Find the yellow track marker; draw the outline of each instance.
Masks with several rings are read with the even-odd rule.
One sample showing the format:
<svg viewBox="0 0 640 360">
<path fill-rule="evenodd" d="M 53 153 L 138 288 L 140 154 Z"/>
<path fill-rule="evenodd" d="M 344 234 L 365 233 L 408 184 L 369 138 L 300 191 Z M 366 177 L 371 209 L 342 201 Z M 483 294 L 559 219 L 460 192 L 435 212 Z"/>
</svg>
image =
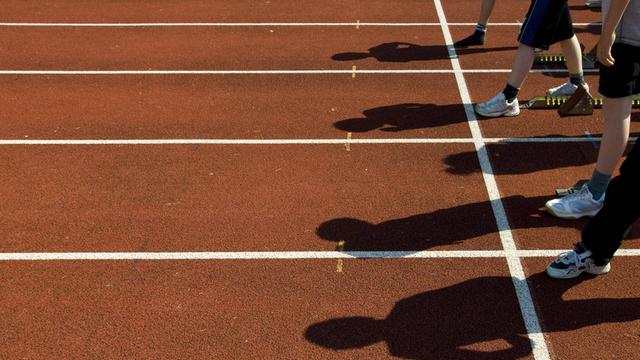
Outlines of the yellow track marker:
<svg viewBox="0 0 640 360">
<path fill-rule="evenodd" d="M 352 134 L 353 133 L 349 132 L 347 134 L 347 143 L 345 145 L 346 151 L 350 151 L 351 150 L 350 146 L 350 142 L 352 138 Z"/>
<path fill-rule="evenodd" d="M 358 30 L 360 27 L 360 20 L 356 20 L 356 29 Z"/>
<path fill-rule="evenodd" d="M 357 67 L 355 65 L 353 66 L 352 67 L 352 78 L 355 79 L 356 77 L 356 71 Z"/>
<path fill-rule="evenodd" d="M 338 259 L 336 270 L 337 273 L 342 273 L 343 271 L 343 259 Z M 343 251 L 344 249 L 344 247 L 345 241 L 341 240 L 338 242 L 337 251 Z"/>
</svg>

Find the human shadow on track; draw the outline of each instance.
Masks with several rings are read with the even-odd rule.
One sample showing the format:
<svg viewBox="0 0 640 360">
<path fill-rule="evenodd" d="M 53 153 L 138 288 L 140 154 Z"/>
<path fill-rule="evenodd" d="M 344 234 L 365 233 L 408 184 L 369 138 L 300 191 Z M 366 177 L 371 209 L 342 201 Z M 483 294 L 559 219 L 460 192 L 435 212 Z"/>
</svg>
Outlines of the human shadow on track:
<svg viewBox="0 0 640 360">
<path fill-rule="evenodd" d="M 376 224 L 363 220 L 348 217 L 329 220 L 319 225 L 316 232 L 320 238 L 337 243 L 343 241 L 344 251 L 398 251 L 415 252 L 446 245 L 458 244 L 498 232 L 490 201 L 484 201 L 446 208 L 427 213 L 389 220 Z M 513 196 L 501 199 L 504 206 L 510 216 L 510 225 L 512 229 L 566 227 L 582 229 L 587 221 L 569 221 L 556 218 L 547 214 L 540 208 L 544 206 L 545 202 L 553 197 L 551 193 L 546 196 L 531 197 Z"/>
<path fill-rule="evenodd" d="M 331 319 L 313 324 L 307 328 L 304 335 L 309 342 L 328 349 L 343 350 L 361 348 L 380 342 L 386 342 L 390 355 L 408 359 L 462 359 L 487 360 L 516 359 L 530 355 L 532 351 L 514 291 L 513 278 L 496 276 L 475 278 L 443 288 L 421 293 L 398 301 L 385 319 L 377 319 L 361 314 L 357 316 Z M 590 278 L 586 276 L 575 280 L 560 281 L 549 279 L 543 274 L 535 274 L 528 279 L 529 284 L 540 288 L 544 302 L 542 326 L 544 332 L 564 332 L 604 323 L 619 323 L 640 320 L 640 298 L 620 299 L 599 298 L 595 294 L 593 299 L 564 300 L 561 296 L 571 288 Z"/>
<path fill-rule="evenodd" d="M 467 122 L 463 107 L 459 104 L 449 104 L 445 105 L 429 104 L 406 103 L 386 106 L 370 109 L 363 112 L 364 118 L 352 118 L 339 121 L 334 124 L 335 128 L 348 132 L 366 132 L 378 129 L 387 132 L 397 132 L 417 129 L 438 127 Z"/>
<path fill-rule="evenodd" d="M 493 174 L 498 175 L 505 175 L 528 174 L 540 171 L 547 170 L 582 166 L 596 163 L 599 143 L 595 142 L 565 143 L 557 142 L 553 143 L 494 143 L 486 145 L 493 167 Z M 475 150 L 448 155 L 443 161 L 448 167 L 446 171 L 451 174 L 462 175 L 467 175 L 481 171 L 479 166 L 470 166 L 473 160 L 478 158 Z M 627 146 L 627 151 L 631 150 L 631 145 Z M 550 136 L 556 138 L 562 138 L 563 136 Z M 595 137 L 599 137 L 599 134 L 591 134 Z M 635 132 L 630 136 L 638 136 Z M 590 173 L 584 175 L 590 177 Z"/>
<path fill-rule="evenodd" d="M 332 56 L 332 59 L 338 61 L 349 61 L 360 60 L 368 58 L 374 58 L 380 62 L 403 62 L 418 61 L 439 60 L 450 59 L 446 45 L 419 45 L 403 42 L 392 42 L 378 45 L 367 50 L 369 52 L 351 52 L 339 53 Z M 458 54 L 487 53 L 492 53 L 500 51 L 507 51 L 517 49 L 517 47 L 509 46 L 511 47 L 487 48 L 470 48 L 457 50 Z"/>
<path fill-rule="evenodd" d="M 493 171 L 496 175 L 530 174 L 538 171 L 595 164 L 597 157 L 598 150 L 595 143 L 586 142 L 585 143 L 499 143 L 487 144 L 487 148 L 493 167 Z M 477 154 L 475 150 L 448 155 L 443 161 L 448 166 L 447 173 L 459 175 L 466 175 L 482 171 L 479 166 L 469 166 L 470 161 L 477 160 Z"/>
</svg>

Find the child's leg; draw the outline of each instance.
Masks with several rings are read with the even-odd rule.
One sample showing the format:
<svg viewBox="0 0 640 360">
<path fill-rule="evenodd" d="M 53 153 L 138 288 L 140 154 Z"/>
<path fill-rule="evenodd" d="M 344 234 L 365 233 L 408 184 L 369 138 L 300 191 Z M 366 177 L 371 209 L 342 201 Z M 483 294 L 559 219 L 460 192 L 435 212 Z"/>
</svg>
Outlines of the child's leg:
<svg viewBox="0 0 640 360">
<path fill-rule="evenodd" d="M 534 60 L 535 56 L 534 48 L 528 45 L 520 44 L 514 61 L 512 66 L 512 70 L 508 82 L 508 84 L 518 89 L 520 89 L 533 65 Z"/>
<path fill-rule="evenodd" d="M 483 0 L 481 6 L 479 19 L 475 30 L 473 34 L 464 39 L 457 41 L 453 46 L 459 47 L 463 47 L 477 45 L 483 45 L 485 41 L 485 37 L 487 24 L 490 16 L 494 7 L 495 0 Z"/>
<path fill-rule="evenodd" d="M 569 39 L 560 42 L 561 47 L 566 60 L 566 65 L 569 71 L 571 78 L 571 82 L 575 85 L 579 85 L 584 84 L 583 70 L 582 61 L 582 53 L 579 42 L 575 35 Z"/>
<path fill-rule="evenodd" d="M 510 77 L 504 89 L 493 98 L 485 102 L 477 104 L 474 109 L 479 114 L 486 117 L 511 116 L 517 116 L 520 112 L 517 97 L 519 91 L 532 66 L 535 57 L 534 48 L 527 45 L 521 44 L 518 49 L 512 68 Z"/>
<path fill-rule="evenodd" d="M 595 200 L 599 198 L 605 191 L 615 169 L 627 145 L 629 135 L 630 117 L 632 105 L 631 95 L 640 93 L 640 78 L 637 73 L 637 69 L 640 64 L 638 57 L 638 48 L 633 47 L 622 44 L 614 44 L 610 51 L 616 60 L 612 67 L 602 66 L 600 70 L 600 91 L 604 98 L 603 106 L 604 122 L 603 137 L 594 173 L 588 186 Z"/>
<path fill-rule="evenodd" d="M 479 24 L 485 27 L 487 26 L 489 18 L 493 10 L 495 4 L 495 0 L 483 0 L 481 7 L 478 23 Z"/>
<path fill-rule="evenodd" d="M 604 97 L 603 105 L 604 119 L 604 123 L 603 136 L 596 165 L 596 170 L 601 173 L 611 176 L 620 160 L 627 145 L 629 134 L 630 118 L 632 107 L 632 97 L 618 98 L 612 98 Z"/>
<path fill-rule="evenodd" d="M 605 192 L 612 177 L 614 171 L 622 156 L 627 145 L 629 135 L 630 117 L 632 106 L 632 97 L 616 98 L 609 98 L 605 96 L 603 101 L 604 123 L 603 136 L 599 152 L 595 170 L 588 184 L 588 187 L 594 199 L 600 199 Z"/>
</svg>

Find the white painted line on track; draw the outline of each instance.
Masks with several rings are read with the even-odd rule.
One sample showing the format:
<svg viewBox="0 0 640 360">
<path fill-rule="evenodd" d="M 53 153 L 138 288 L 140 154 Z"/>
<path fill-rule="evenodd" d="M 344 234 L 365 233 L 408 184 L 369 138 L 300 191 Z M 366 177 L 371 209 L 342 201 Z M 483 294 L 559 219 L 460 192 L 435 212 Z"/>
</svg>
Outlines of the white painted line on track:
<svg viewBox="0 0 640 360">
<path fill-rule="evenodd" d="M 307 259 L 410 259 L 417 258 L 421 259 L 430 258 L 440 259 L 463 258 L 503 258 L 508 254 L 501 250 L 463 250 L 459 251 L 311 251 L 248 252 L 36 252 L 0 253 L 0 261 L 31 261 L 96 260 L 110 260 L 114 261 L 123 260 L 281 260 L 294 259 L 298 260 Z M 522 250 L 516 251 L 512 254 L 519 258 L 553 258 L 567 249 L 557 250 Z M 616 252 L 616 257 L 633 257 L 640 256 L 640 249 L 623 249 Z"/>
<path fill-rule="evenodd" d="M 8 139 L 0 140 L 0 146 L 5 145 L 196 145 L 299 145 L 366 144 L 475 144 L 477 140 L 472 138 L 407 138 L 355 139 L 348 139 L 343 138 L 339 139 Z M 483 143 L 596 143 L 601 141 L 601 137 L 552 137 L 530 138 L 483 138 Z M 629 142 L 637 141 L 637 137 L 630 137 Z"/>
<path fill-rule="evenodd" d="M 108 23 L 73 23 L 51 22 L 1 22 L 0 27 L 325 27 L 352 27 L 356 26 L 385 27 L 411 27 L 440 26 L 440 23 L 434 22 L 409 22 L 405 23 L 377 22 L 234 22 L 150 22 L 128 23 L 124 22 Z M 489 23 L 488 26 L 521 26 L 521 23 L 515 22 L 512 23 L 506 22 L 504 23 Z M 449 26 L 476 26 L 476 23 L 450 23 Z M 574 26 L 598 26 L 602 23 L 574 23 Z"/>
<path fill-rule="evenodd" d="M 341 138 L 343 139 L 129 139 L 95 140 L 91 139 L 77 140 L 0 140 L 0 145 L 188 145 L 192 144 L 207 145 L 302 145 L 306 144 L 310 145 L 355 144 L 433 144 L 460 143 L 473 143 L 472 139 L 457 138 L 443 139 L 352 139 Z"/>
<path fill-rule="evenodd" d="M 0 75 L 294 75 L 307 74 L 311 75 L 318 74 L 415 74 L 432 74 L 483 73 L 509 73 L 511 69 L 410 69 L 388 70 L 354 70 L 349 70 L 0 70 Z M 567 73 L 567 69 L 532 69 L 530 73 Z M 599 69 L 585 69 L 583 73 L 599 73 Z"/>
<path fill-rule="evenodd" d="M 505 252 L 508 266 L 518 300 L 527 333 L 531 343 L 533 355 L 536 360 L 550 360 L 550 354 L 544 337 L 526 278 L 522 264 L 516 253 L 517 248 L 508 222 L 506 212 L 503 206 L 486 147 L 473 107 L 464 76 L 461 71 L 457 71 L 455 75 L 461 98 L 473 138 L 476 140 L 475 145 L 487 190 L 497 224 L 503 248 Z M 434 0 L 435 5 L 443 34 L 449 53 L 453 70 L 462 70 L 455 48 L 443 8 L 440 0 Z"/>
</svg>

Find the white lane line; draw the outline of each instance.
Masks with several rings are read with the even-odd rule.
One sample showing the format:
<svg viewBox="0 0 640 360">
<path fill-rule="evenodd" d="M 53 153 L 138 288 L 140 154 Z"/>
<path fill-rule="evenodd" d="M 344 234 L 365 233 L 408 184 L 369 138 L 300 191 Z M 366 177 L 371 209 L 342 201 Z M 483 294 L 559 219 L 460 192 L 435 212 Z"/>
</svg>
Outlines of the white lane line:
<svg viewBox="0 0 640 360">
<path fill-rule="evenodd" d="M 524 258 L 547 257 L 555 257 L 562 252 L 568 251 L 571 249 L 561 249 L 557 250 L 549 249 L 543 249 L 541 250 L 518 250 L 514 253 L 518 256 L 516 257 Z M 615 253 L 615 257 L 635 257 L 640 256 L 640 249 L 620 249 Z"/>
<path fill-rule="evenodd" d="M 599 143 L 601 140 L 600 138 L 600 141 L 596 141 L 596 138 L 587 130 L 584 131 L 586 137 L 590 139 L 593 147 L 596 149 L 600 148 L 599 147 Z"/>
<path fill-rule="evenodd" d="M 5 145 L 195 145 L 299 145 L 366 144 L 474 144 L 478 141 L 473 138 L 407 138 L 353 139 L 340 138 L 342 139 L 8 139 L 0 140 L 0 146 Z M 601 137 L 592 137 L 553 137 L 531 138 L 484 138 L 483 143 L 596 143 L 601 141 Z M 630 137 L 629 142 L 637 141 L 637 137 Z"/>
<path fill-rule="evenodd" d="M 187 145 L 191 144 L 214 145 L 274 145 L 315 144 L 321 145 L 340 144 L 449 144 L 463 143 L 467 144 L 476 143 L 474 138 L 444 138 L 440 139 L 414 138 L 382 139 L 346 139 L 341 139 L 43 139 L 39 140 L 31 139 L 0 140 L 0 145 Z M 592 137 L 578 137 L 574 138 L 506 138 L 486 139 L 485 142 L 498 143 L 556 143 L 579 142 L 592 142 L 600 139 Z"/>
<path fill-rule="evenodd" d="M 408 259 L 417 258 L 421 259 L 430 258 L 440 259 L 461 258 L 503 258 L 508 254 L 503 250 L 485 251 L 462 250 L 460 251 L 323 251 L 290 251 L 268 252 L 36 252 L 0 253 L 0 261 L 87 260 L 227 260 L 281 260 L 294 259 L 298 260 L 309 259 Z M 513 255 L 519 258 L 553 258 L 567 249 L 557 250 L 521 250 L 513 252 Z M 616 252 L 616 257 L 635 257 L 640 256 L 640 249 L 623 249 Z"/>
<path fill-rule="evenodd" d="M 487 73 L 509 73 L 511 69 L 409 69 L 387 70 L 354 70 L 349 70 L 0 70 L 0 75 L 275 75 L 326 74 L 422 74 L 443 74 L 476 73 L 480 74 Z M 567 73 L 567 69 L 532 69 L 530 73 Z M 585 69 L 583 73 L 599 73 L 599 69 Z"/>
<path fill-rule="evenodd" d="M 379 22 L 272 22 L 238 22 L 234 23 L 230 22 L 150 22 L 128 23 L 123 22 L 111 23 L 72 23 L 50 22 L 1 22 L 0 26 L 5 27 L 321 27 L 325 26 L 330 27 L 349 27 L 360 26 L 383 27 L 409 27 L 440 26 L 440 23 L 434 22 L 413 22 L 401 23 Z M 511 23 L 489 23 L 488 26 L 521 26 L 521 23 L 515 22 Z M 476 23 L 450 23 L 449 26 L 476 26 Z M 574 26 L 597 26 L 602 25 L 599 23 L 574 23 Z"/>
<path fill-rule="evenodd" d="M 355 144 L 443 144 L 472 143 L 473 139 L 457 138 L 433 139 L 418 138 L 412 139 L 352 139 L 343 138 L 339 139 L 114 139 L 108 140 L 100 139 L 58 140 L 50 140 L 46 139 L 40 140 L 23 140 L 19 139 L 13 140 L 0 140 L 0 145 L 188 145 L 192 144 L 207 145 L 302 145 L 306 144 L 310 145 Z M 593 139 L 585 140 L 590 141 Z"/>
<path fill-rule="evenodd" d="M 543 334 L 521 261 L 516 254 L 516 247 L 499 192 L 484 140 L 474 112 L 470 96 L 463 73 L 457 71 L 455 75 L 462 102 L 464 106 L 472 136 L 476 140 L 475 145 L 487 190 L 497 224 L 503 248 L 506 254 L 506 259 L 513 282 L 528 336 L 531 343 L 533 354 L 536 360 L 550 360 L 549 351 Z M 440 0 L 434 0 L 446 44 L 448 48 L 453 70 L 460 70 L 461 68 L 442 5 Z"/>
</svg>

